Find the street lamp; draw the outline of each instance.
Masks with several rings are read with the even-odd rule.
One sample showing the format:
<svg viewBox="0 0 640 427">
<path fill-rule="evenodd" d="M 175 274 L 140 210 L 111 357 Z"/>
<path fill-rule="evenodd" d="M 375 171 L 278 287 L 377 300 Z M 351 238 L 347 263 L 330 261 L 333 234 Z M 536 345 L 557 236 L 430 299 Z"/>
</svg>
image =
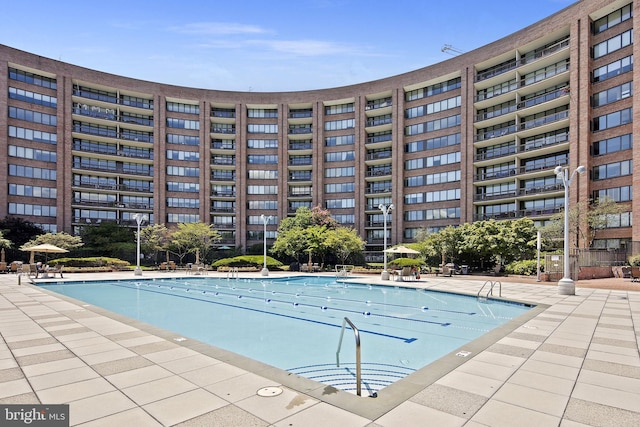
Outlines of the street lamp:
<svg viewBox="0 0 640 427">
<path fill-rule="evenodd" d="M 383 215 L 383 234 L 384 242 L 383 246 L 384 262 L 384 266 L 383 271 L 381 275 L 381 280 L 389 280 L 390 275 L 387 269 L 387 251 L 386 253 L 387 245 L 387 218 L 390 211 L 394 208 L 393 203 L 387 206 L 383 204 L 379 204 L 378 208 L 382 211 Z"/>
<path fill-rule="evenodd" d="M 264 231 L 263 235 L 264 243 L 264 261 L 263 268 L 261 272 L 262 277 L 263 276 L 268 276 L 269 272 L 268 268 L 267 267 L 267 253 L 266 232 L 266 228 L 267 224 L 272 218 L 272 216 L 268 216 L 268 217 L 263 214 L 261 216 L 264 226 Z"/>
<path fill-rule="evenodd" d="M 137 226 L 137 261 L 136 268 L 133 274 L 137 276 L 142 276 L 142 271 L 140 267 L 140 230 L 142 222 L 148 218 L 145 214 L 137 213 L 132 216 L 136 220 Z"/>
<path fill-rule="evenodd" d="M 585 166 L 580 165 L 569 175 L 569 166 L 558 166 L 553 170 L 558 179 L 562 180 L 564 188 L 564 252 L 563 259 L 564 263 L 563 270 L 563 278 L 558 281 L 558 291 L 560 295 L 575 295 L 575 283 L 571 278 L 569 272 L 569 202 L 569 189 L 576 172 L 580 174 L 584 173 L 586 170 Z"/>
</svg>

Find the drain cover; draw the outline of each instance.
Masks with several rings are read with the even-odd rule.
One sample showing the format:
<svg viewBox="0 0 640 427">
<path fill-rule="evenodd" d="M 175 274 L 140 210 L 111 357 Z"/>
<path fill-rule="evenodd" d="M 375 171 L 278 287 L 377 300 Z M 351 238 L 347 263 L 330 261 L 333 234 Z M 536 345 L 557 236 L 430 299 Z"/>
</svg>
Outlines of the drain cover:
<svg viewBox="0 0 640 427">
<path fill-rule="evenodd" d="M 274 397 L 280 395 L 283 391 L 281 388 L 272 386 L 273 387 L 266 387 L 262 388 L 257 391 L 257 395 L 263 397 Z"/>
</svg>

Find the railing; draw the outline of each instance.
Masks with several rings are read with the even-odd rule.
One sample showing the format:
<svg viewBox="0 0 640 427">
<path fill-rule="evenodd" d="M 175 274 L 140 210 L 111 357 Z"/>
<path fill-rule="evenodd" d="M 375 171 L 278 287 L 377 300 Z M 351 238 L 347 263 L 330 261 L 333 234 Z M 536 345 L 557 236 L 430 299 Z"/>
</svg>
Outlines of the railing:
<svg viewBox="0 0 640 427">
<path fill-rule="evenodd" d="M 361 347 L 359 331 L 351 321 L 345 316 L 342 325 L 338 347 L 336 353 L 336 363 L 338 368 L 340 365 L 339 359 L 339 355 L 341 348 L 345 327 L 348 322 L 349 325 L 354 333 L 355 338 L 356 352 L 356 394 L 361 397 L 361 352 L 360 347 Z"/>
<path fill-rule="evenodd" d="M 499 281 L 495 281 L 495 282 L 488 280 L 483 285 L 478 292 L 477 295 L 478 300 L 484 300 L 488 299 L 489 295 L 493 296 L 493 290 L 496 285 L 498 286 L 499 290 L 499 295 L 501 298 L 501 282 Z M 486 295 L 483 297 L 481 294 L 482 290 L 488 285 L 490 285 Z"/>
</svg>

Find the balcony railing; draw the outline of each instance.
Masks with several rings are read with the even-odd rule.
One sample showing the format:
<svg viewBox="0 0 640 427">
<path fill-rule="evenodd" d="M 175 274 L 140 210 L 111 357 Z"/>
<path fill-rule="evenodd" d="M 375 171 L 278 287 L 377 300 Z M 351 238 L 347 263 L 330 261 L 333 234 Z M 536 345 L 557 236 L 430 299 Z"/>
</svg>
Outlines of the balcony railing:
<svg viewBox="0 0 640 427">
<path fill-rule="evenodd" d="M 524 122 L 519 125 L 520 130 L 524 130 L 542 126 L 559 121 L 567 119 L 569 116 L 569 110 L 564 111 L 548 115 L 543 117 L 537 118 Z"/>
<path fill-rule="evenodd" d="M 570 39 L 567 38 L 537 53 L 532 57 L 524 57 L 519 60 L 515 60 L 490 69 L 479 72 L 475 77 L 475 82 L 482 81 L 499 75 L 522 66 L 533 62 L 562 50 L 568 48 L 570 44 Z"/>
<path fill-rule="evenodd" d="M 366 160 L 371 160 L 388 159 L 392 157 L 392 151 L 388 150 L 390 151 L 382 151 L 370 153 L 367 153 L 366 158 Z"/>
<path fill-rule="evenodd" d="M 310 142 L 296 142 L 293 141 L 289 142 L 289 150 L 309 150 L 313 148 L 313 144 Z"/>
<path fill-rule="evenodd" d="M 312 128 L 310 127 L 291 127 L 288 129 L 288 133 L 291 134 L 308 134 L 312 133 Z"/>
<path fill-rule="evenodd" d="M 365 108 L 367 111 L 375 109 L 378 109 L 392 106 L 392 99 L 393 98 L 389 97 L 388 98 L 371 101 L 367 102 L 367 104 Z"/>
</svg>

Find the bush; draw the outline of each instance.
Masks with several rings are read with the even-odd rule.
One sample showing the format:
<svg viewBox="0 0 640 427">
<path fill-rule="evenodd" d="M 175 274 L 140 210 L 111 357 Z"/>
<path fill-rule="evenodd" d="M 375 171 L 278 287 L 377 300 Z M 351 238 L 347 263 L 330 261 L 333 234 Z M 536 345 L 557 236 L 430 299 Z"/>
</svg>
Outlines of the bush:
<svg viewBox="0 0 640 427">
<path fill-rule="evenodd" d="M 513 262 L 505 266 L 505 270 L 507 274 L 511 274 L 531 276 L 537 275 L 537 260 L 524 260 Z M 544 262 L 541 259 L 541 271 L 543 271 Z"/>
<path fill-rule="evenodd" d="M 422 260 L 409 258 L 397 258 L 388 263 L 390 264 L 389 265 L 400 267 L 400 268 L 405 267 L 419 267 L 424 265 L 425 264 Z"/>
<path fill-rule="evenodd" d="M 640 266 L 640 254 L 638 255 L 636 255 L 629 257 L 628 261 L 631 266 Z"/>
<path fill-rule="evenodd" d="M 118 270 L 129 268 L 130 263 L 117 258 L 101 257 L 90 257 L 86 258 L 60 258 L 49 260 L 48 264 L 52 266 L 60 265 L 64 265 L 65 267 L 86 268 L 101 267 L 105 267 Z"/>
<path fill-rule="evenodd" d="M 261 268 L 264 264 L 264 255 L 245 255 L 231 258 L 225 258 L 218 260 L 212 264 L 212 268 L 229 267 L 250 267 Z M 267 268 L 271 270 L 281 269 L 280 268 L 283 264 L 279 261 L 271 257 L 267 256 Z"/>
</svg>

